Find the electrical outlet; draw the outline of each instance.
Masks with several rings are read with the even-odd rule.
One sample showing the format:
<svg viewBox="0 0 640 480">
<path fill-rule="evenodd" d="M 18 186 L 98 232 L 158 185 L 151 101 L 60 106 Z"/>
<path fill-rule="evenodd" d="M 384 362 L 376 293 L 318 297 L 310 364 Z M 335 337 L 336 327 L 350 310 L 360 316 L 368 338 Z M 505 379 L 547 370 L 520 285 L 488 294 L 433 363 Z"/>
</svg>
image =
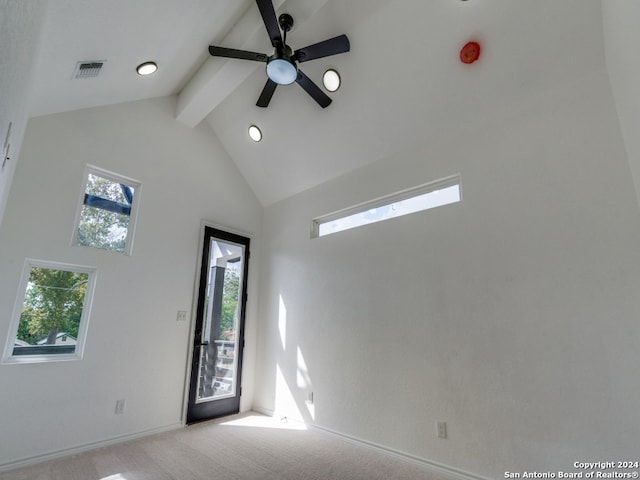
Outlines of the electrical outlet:
<svg viewBox="0 0 640 480">
<path fill-rule="evenodd" d="M 125 409 L 126 401 L 125 399 L 120 399 L 116 401 L 115 412 L 115 414 L 123 414 L 125 413 Z"/>
<path fill-rule="evenodd" d="M 185 322 L 187 319 L 187 312 L 185 311 L 178 311 L 177 314 L 177 321 L 180 322 Z"/>
<path fill-rule="evenodd" d="M 447 437 L 447 433 L 446 422 L 442 421 L 437 421 L 437 435 L 439 438 L 446 439 Z"/>
</svg>

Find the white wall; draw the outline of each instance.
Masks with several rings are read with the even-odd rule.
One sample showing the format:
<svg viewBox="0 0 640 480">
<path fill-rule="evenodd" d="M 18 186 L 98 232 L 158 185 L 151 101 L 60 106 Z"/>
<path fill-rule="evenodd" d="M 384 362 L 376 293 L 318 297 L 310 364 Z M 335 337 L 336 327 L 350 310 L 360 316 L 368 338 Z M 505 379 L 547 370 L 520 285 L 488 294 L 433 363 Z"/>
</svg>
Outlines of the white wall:
<svg viewBox="0 0 640 480">
<path fill-rule="evenodd" d="M 264 216 L 260 338 L 255 405 L 262 410 L 303 418 L 320 426 L 480 476 L 503 479 L 505 471 L 573 471 L 573 461 L 636 458 L 640 435 L 638 367 L 640 326 L 640 221 L 631 178 L 606 74 L 599 74 L 512 105 L 498 106 L 478 128 L 451 132 L 451 138 L 410 147 L 374 164 L 267 208 Z M 312 240 L 309 235 L 311 218 L 454 173 L 461 173 L 464 202 Z M 436 438 L 436 420 L 447 421 L 449 439 Z M 304 402 L 312 390 L 315 405 Z"/>
<path fill-rule="evenodd" d="M 12 180 L 19 156 L 23 136 L 28 119 L 29 105 L 27 101 L 33 81 L 34 62 L 39 43 L 41 27 L 48 2 L 44 0 L 0 0 L 0 43 L 2 50 L 0 57 L 0 124 L 0 156 L 3 152 L 4 143 L 9 123 L 12 123 L 10 139 L 10 160 L 1 168 L 4 159 L 0 157 L 0 220 L 1 225 Z"/>
<path fill-rule="evenodd" d="M 608 1 L 602 1 L 603 33 L 606 61 L 619 120 L 638 197 L 640 204 L 640 137 L 637 132 L 640 127 L 640 97 L 637 92 L 637 87 L 640 80 L 640 64 L 636 46 L 640 40 L 640 33 L 637 20 L 640 16 L 640 3 L 633 0 L 618 0 L 614 2 Z"/>
<path fill-rule="evenodd" d="M 178 425 L 181 421 L 190 329 L 188 322 L 176 322 L 177 310 L 192 310 L 201 218 L 252 235 L 254 248 L 258 247 L 263 209 L 211 131 L 205 125 L 192 130 L 174 121 L 175 98 L 169 97 L 30 119 L 0 236 L 0 342 L 4 346 L 24 259 L 28 257 L 98 267 L 98 278 L 83 361 L 20 365 L 0 365 L 0 416 L 2 423 L 0 467 L 18 460 L 130 434 Z M 71 245 L 74 219 L 86 162 L 142 181 L 138 222 L 132 257 Z M 255 356 L 258 255 L 251 256 L 242 410 L 251 407 Z M 114 415 L 116 399 L 127 399 L 125 415 Z"/>
</svg>

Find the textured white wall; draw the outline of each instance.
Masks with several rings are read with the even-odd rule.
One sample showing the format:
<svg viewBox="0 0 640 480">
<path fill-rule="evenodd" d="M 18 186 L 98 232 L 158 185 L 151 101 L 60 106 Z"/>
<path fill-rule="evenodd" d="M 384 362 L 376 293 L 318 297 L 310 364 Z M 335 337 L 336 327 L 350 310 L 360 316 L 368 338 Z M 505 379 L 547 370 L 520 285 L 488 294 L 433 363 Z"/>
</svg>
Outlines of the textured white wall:
<svg viewBox="0 0 640 480">
<path fill-rule="evenodd" d="M 33 78 L 34 63 L 39 42 L 40 32 L 48 2 L 44 0 L 0 0 L 0 43 L 2 50 L 0 57 L 0 124 L 0 154 L 1 156 L 9 123 L 12 122 L 10 141 L 11 146 L 10 153 L 11 160 L 0 171 L 0 224 L 1 224 L 12 180 L 19 156 L 21 144 L 28 118 L 29 108 L 28 100 Z M 0 167 L 3 159 L 0 158 Z"/>
<path fill-rule="evenodd" d="M 495 110 L 481 127 L 453 132 L 451 138 L 416 146 L 266 209 L 264 218 L 260 338 L 255 403 L 259 408 L 302 418 L 330 429 L 488 478 L 504 478 L 504 472 L 572 470 L 573 461 L 636 458 L 640 435 L 640 386 L 637 381 L 640 302 L 640 218 L 607 76 L 602 73 Z M 455 173 L 461 173 L 463 202 L 314 240 L 308 238 L 312 217 Z M 449 439 L 436 438 L 436 420 L 447 421 Z M 313 390 L 315 405 L 304 402 Z"/>
<path fill-rule="evenodd" d="M 180 423 L 190 327 L 188 322 L 176 322 L 177 310 L 187 310 L 191 316 L 201 219 L 253 235 L 254 250 L 258 245 L 263 209 L 208 127 L 187 128 L 174 121 L 175 98 L 171 97 L 41 117 L 30 120 L 0 236 L 0 342 L 4 345 L 24 259 L 29 257 L 98 267 L 98 278 L 83 361 L 72 362 L 0 366 L 0 395 L 2 434 L 0 465 L 59 450 Z M 86 162 L 143 182 L 132 257 L 71 245 L 74 219 Z M 251 256 L 243 398 L 242 409 L 251 408 L 256 321 L 258 255 Z M 115 401 L 123 398 L 127 400 L 125 415 L 114 415 Z"/>
<path fill-rule="evenodd" d="M 621 128 L 636 188 L 639 204 L 640 202 L 640 136 L 637 132 L 640 128 L 640 97 L 637 90 L 640 79 L 640 57 L 637 46 L 640 39 L 640 30 L 637 25 L 640 17 L 640 2 L 632 0 L 602 1 L 603 33 L 606 62 Z"/>
</svg>

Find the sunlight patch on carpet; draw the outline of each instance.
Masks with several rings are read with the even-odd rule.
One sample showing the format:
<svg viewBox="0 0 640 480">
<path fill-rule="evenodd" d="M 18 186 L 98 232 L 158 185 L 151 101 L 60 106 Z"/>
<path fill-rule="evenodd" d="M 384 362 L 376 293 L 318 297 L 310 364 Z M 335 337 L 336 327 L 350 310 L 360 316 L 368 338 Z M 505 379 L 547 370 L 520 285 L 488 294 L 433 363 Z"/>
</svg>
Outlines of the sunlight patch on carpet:
<svg viewBox="0 0 640 480">
<path fill-rule="evenodd" d="M 285 418 L 279 419 L 262 415 L 248 415 L 242 417 L 220 423 L 220 425 L 229 426 L 251 427 L 262 428 L 297 430 L 307 430 L 307 426 L 301 422 Z"/>
</svg>

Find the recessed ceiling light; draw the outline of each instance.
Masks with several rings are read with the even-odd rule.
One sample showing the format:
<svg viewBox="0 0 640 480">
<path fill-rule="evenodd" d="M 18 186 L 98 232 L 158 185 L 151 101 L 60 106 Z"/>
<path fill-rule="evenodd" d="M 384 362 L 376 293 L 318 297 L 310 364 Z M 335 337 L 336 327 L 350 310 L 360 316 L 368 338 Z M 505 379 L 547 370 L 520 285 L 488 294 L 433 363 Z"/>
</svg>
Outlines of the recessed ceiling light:
<svg viewBox="0 0 640 480">
<path fill-rule="evenodd" d="M 338 72 L 334 69 L 327 69 L 323 75 L 322 81 L 324 86 L 328 91 L 333 92 L 337 91 L 340 86 L 341 82 L 340 76 Z"/>
<path fill-rule="evenodd" d="M 144 76 L 150 75 L 156 72 L 158 68 L 157 64 L 154 62 L 144 62 L 137 67 L 136 70 L 139 75 Z"/>
<path fill-rule="evenodd" d="M 262 137 L 262 133 L 260 129 L 255 125 L 251 125 L 248 129 L 248 134 L 251 139 L 255 142 L 257 142 L 261 141 Z"/>
</svg>

